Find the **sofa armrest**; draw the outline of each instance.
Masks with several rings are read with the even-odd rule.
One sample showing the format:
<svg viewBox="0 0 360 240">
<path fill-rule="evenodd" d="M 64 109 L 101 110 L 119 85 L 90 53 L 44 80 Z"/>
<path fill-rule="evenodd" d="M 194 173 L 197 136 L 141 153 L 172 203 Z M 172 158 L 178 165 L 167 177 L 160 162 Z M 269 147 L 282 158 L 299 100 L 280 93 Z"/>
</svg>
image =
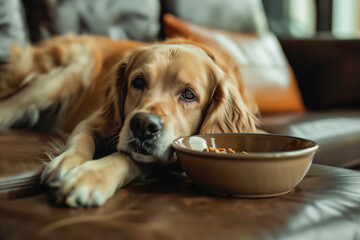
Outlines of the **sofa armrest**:
<svg viewBox="0 0 360 240">
<path fill-rule="evenodd" d="M 310 110 L 316 110 L 342 108 L 360 108 L 360 39 L 348 39 L 320 38 L 318 39 L 279 39 L 288 60 L 294 70 L 305 105 Z"/>
</svg>

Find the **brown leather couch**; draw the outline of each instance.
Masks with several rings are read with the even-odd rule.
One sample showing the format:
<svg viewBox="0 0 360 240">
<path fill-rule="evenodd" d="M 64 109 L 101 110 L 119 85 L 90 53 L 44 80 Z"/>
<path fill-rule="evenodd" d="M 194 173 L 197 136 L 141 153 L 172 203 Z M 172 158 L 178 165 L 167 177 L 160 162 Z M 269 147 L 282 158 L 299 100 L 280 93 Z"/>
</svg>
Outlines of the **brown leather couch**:
<svg viewBox="0 0 360 240">
<path fill-rule="evenodd" d="M 265 105 L 261 106 L 261 127 L 268 132 L 309 138 L 318 142 L 320 146 L 312 167 L 306 177 L 292 193 L 277 198 L 259 199 L 234 199 L 208 195 L 200 190 L 184 175 L 170 173 L 146 183 L 137 183 L 120 190 L 102 208 L 77 210 L 52 205 L 47 189 L 39 184 L 39 175 L 47 158 L 45 154 L 47 148 L 51 147 L 52 139 L 61 137 L 50 133 L 27 130 L 0 130 L 0 239 L 72 239 L 76 238 L 141 239 L 289 239 L 359 239 L 360 213 L 360 172 L 343 168 L 359 168 L 360 164 L 360 87 L 360 58 L 359 54 L 360 40 L 327 39 L 278 39 L 287 60 L 280 68 L 288 74 L 288 83 L 293 89 L 296 100 L 277 89 L 278 95 L 261 89 L 259 99 L 266 94 L 274 96 L 269 101 L 274 101 L 274 110 Z M 137 18 L 152 22 L 151 29 L 144 35 L 133 33 L 136 26 L 129 16 L 117 19 L 125 25 L 129 22 L 131 31 L 111 29 L 112 34 L 125 32 L 127 37 L 147 41 L 154 41 L 154 32 L 158 31 L 160 39 L 167 37 L 166 24 L 161 20 L 158 25 L 151 20 L 162 19 L 163 14 L 170 13 L 190 23 L 232 33 L 236 31 L 255 33 L 263 32 L 265 15 L 261 17 L 262 11 L 260 1 L 244 0 L 231 1 L 201 0 L 176 0 L 150 1 L 153 16 L 148 5 L 137 5 L 141 14 L 132 14 Z M 87 15 L 84 6 L 80 6 L 64 26 L 69 28 L 69 21 L 77 18 L 76 23 L 86 27 L 88 33 L 99 28 L 87 26 L 95 21 L 91 17 L 91 12 Z M 72 8 L 71 1 L 62 1 L 57 20 Z M 248 71 L 246 76 L 260 76 L 252 66 L 242 66 Z M 263 69 L 267 67 L 252 59 Z M 260 79 L 258 85 L 269 83 Z M 242 23 L 234 25 L 234 19 Z M 256 84 L 257 77 L 250 81 Z M 256 44 L 264 43 L 255 39 Z M 98 13 L 94 7 L 88 7 L 94 11 Z M 257 51 L 251 53 L 257 57 Z M 286 98 L 293 99 L 287 103 Z"/>
</svg>

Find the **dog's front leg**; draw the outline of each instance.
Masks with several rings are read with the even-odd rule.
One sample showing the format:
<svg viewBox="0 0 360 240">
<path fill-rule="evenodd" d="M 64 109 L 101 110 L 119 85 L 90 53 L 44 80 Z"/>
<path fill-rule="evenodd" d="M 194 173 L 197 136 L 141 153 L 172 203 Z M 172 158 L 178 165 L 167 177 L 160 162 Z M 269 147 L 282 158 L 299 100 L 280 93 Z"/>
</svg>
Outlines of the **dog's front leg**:
<svg viewBox="0 0 360 240">
<path fill-rule="evenodd" d="M 66 150 L 61 154 L 50 161 L 43 171 L 41 177 L 41 181 L 46 184 L 54 186 L 58 186 L 60 180 L 70 171 L 74 168 L 80 165 L 89 160 L 92 160 L 95 149 L 94 137 L 94 133 L 91 127 L 97 119 L 94 117 L 86 120 L 82 122 L 75 128 L 73 132 L 69 138 L 67 143 Z"/>
<path fill-rule="evenodd" d="M 89 161 L 71 170 L 67 176 L 61 180 L 60 186 L 55 195 L 57 203 L 64 203 L 69 206 L 74 207 L 89 207 L 102 205 L 105 201 L 113 195 L 117 188 L 121 187 L 141 176 L 142 172 L 140 168 L 131 160 L 129 156 L 117 152 L 100 159 L 92 161 Z"/>
</svg>

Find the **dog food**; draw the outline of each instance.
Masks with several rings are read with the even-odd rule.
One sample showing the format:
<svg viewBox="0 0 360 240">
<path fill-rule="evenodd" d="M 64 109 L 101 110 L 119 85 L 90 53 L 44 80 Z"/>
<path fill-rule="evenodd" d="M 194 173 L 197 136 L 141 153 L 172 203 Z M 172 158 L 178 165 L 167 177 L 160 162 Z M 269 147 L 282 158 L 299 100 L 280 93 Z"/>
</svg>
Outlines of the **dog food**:
<svg viewBox="0 0 360 240">
<path fill-rule="evenodd" d="M 232 153 L 232 154 L 236 153 L 233 149 L 229 148 L 225 149 L 227 148 L 219 148 L 207 147 L 209 148 L 204 148 L 203 151 L 206 152 L 224 153 Z M 241 151 L 241 153 L 246 155 L 249 154 L 245 151 Z"/>
</svg>

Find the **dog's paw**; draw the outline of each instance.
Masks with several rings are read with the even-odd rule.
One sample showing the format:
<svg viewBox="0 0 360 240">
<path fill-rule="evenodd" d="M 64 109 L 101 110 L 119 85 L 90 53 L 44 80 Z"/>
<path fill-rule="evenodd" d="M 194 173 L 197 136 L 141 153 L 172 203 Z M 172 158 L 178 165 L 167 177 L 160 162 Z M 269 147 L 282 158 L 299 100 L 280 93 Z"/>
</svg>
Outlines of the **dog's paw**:
<svg viewBox="0 0 360 240">
<path fill-rule="evenodd" d="M 109 181 L 112 176 L 108 176 L 106 172 L 102 171 L 97 165 L 98 160 L 86 162 L 82 165 L 75 168 L 68 173 L 65 178 L 62 179 L 59 187 L 55 194 L 55 199 L 56 203 L 61 204 L 65 204 L 71 207 L 93 207 L 102 205 L 105 201 L 113 195 L 117 188 L 118 184 L 113 181 Z"/>
<path fill-rule="evenodd" d="M 83 156 L 69 152 L 64 152 L 49 162 L 43 171 L 41 177 L 41 182 L 53 187 L 58 187 L 60 183 L 60 182 L 66 174 L 67 174 L 73 169 L 81 164 L 87 160 Z"/>
</svg>

